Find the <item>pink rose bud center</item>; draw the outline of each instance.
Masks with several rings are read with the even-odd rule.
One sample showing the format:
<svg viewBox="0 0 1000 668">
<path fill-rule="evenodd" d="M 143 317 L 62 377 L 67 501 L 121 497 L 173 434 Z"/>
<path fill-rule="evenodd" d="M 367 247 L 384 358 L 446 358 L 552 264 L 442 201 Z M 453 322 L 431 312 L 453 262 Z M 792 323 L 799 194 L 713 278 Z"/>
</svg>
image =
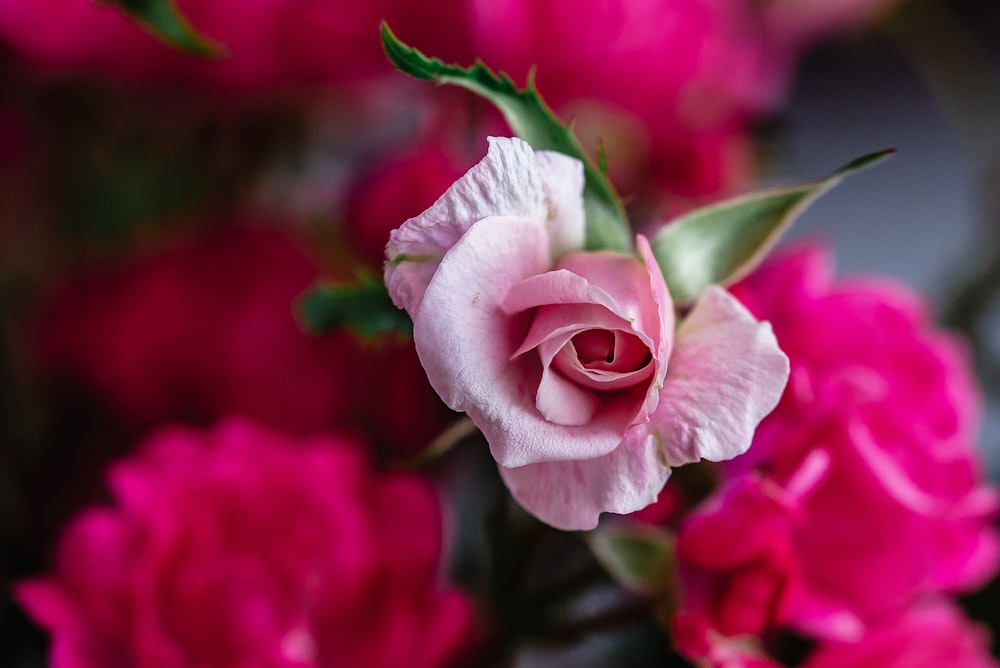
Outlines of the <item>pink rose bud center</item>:
<svg viewBox="0 0 1000 668">
<path fill-rule="evenodd" d="M 616 390 L 632 386 L 649 378 L 653 371 L 651 350 L 632 333 L 615 330 L 588 329 L 575 334 L 559 351 L 553 361 L 553 368 L 570 381 L 593 390 L 604 391 Z"/>
<path fill-rule="evenodd" d="M 658 366 L 657 353 L 662 328 L 657 304 L 651 293 L 649 274 L 644 264 L 636 257 L 621 253 L 598 252 L 567 255 L 554 271 L 531 277 L 516 285 L 507 295 L 504 306 L 511 313 L 525 313 L 528 320 L 527 332 L 511 359 L 537 359 L 541 371 L 536 388 L 534 407 L 547 421 L 564 426 L 581 426 L 596 420 L 613 420 L 619 429 L 645 420 L 656 403 L 648 398 Z"/>
</svg>

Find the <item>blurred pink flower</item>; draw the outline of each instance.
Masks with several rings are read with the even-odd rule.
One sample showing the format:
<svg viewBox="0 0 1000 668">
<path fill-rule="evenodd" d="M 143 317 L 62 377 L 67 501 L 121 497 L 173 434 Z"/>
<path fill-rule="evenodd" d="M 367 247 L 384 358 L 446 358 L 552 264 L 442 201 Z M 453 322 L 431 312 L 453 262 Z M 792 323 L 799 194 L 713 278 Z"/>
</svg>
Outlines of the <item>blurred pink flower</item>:
<svg viewBox="0 0 1000 668">
<path fill-rule="evenodd" d="M 494 69 L 506 72 L 522 85 L 534 67 L 538 89 L 549 104 L 589 140 L 595 150 L 602 137 L 613 177 L 623 193 L 634 195 L 634 189 L 650 181 L 680 196 L 714 195 L 740 185 L 750 172 L 746 134 L 748 120 L 760 112 L 772 108 L 782 85 L 774 73 L 788 69 L 771 62 L 758 18 L 749 4 L 741 0 L 642 0 L 623 3 L 579 3 L 568 0 L 517 0 L 501 3 L 484 0 L 468 0 L 475 53 Z"/>
<path fill-rule="evenodd" d="M 810 46 L 839 34 L 855 31 L 874 24 L 897 8 L 905 0 L 819 0 L 808 2 L 801 0 L 763 0 L 758 9 L 764 29 L 768 35 L 771 47 L 783 55 L 791 62 Z"/>
<path fill-rule="evenodd" d="M 826 253 L 806 246 L 769 262 L 732 290 L 757 317 L 770 321 L 780 344 L 791 360 L 791 380 L 779 405 L 760 425 L 748 454 L 724 465 L 730 480 L 762 470 L 786 489 L 808 458 L 820 453 L 828 464 L 801 501 L 792 540 L 801 569 L 801 587 L 788 603 L 787 621 L 801 630 L 844 638 L 858 637 L 866 626 L 895 616 L 926 592 L 956 592 L 976 587 L 996 572 L 1000 553 L 998 536 L 992 522 L 998 508 L 996 492 L 983 483 L 976 450 L 977 395 L 961 342 L 933 327 L 915 294 L 884 280 L 832 283 Z"/>
<path fill-rule="evenodd" d="M 381 267 L 384 261 L 386 244 L 390 233 L 402 221 L 414 216 L 428 207 L 464 172 L 457 164 L 458 160 L 436 145 L 428 145 L 408 150 L 396 150 L 388 157 L 372 165 L 356 179 L 349 191 L 343 222 L 346 233 L 360 259 L 373 267 Z"/>
<path fill-rule="evenodd" d="M 682 611 L 674 616 L 671 628 L 673 640 L 678 650 L 700 668 L 783 668 L 782 664 L 769 657 L 757 637 L 750 635 L 726 636 L 714 629 L 709 619 L 698 612 Z"/>
<path fill-rule="evenodd" d="M 969 622 L 955 606 L 944 602 L 924 602 L 874 628 L 857 642 L 832 642 L 824 644 L 803 664 L 803 668 L 937 668 L 944 666 L 954 666 L 964 668 L 997 668 L 999 664 L 990 654 L 990 639 L 986 630 Z"/>
<path fill-rule="evenodd" d="M 424 479 L 407 474 L 379 475 L 367 467 L 362 449 L 331 436 L 299 441 L 240 420 L 229 420 L 206 432 L 175 428 L 160 430 L 145 443 L 137 454 L 110 469 L 109 481 L 117 506 L 80 512 L 61 537 L 53 575 L 18 583 L 15 595 L 33 618 L 53 635 L 53 668 L 213 667 L 427 667 L 450 665 L 470 648 L 474 631 L 471 606 L 465 596 L 438 583 L 442 523 L 434 492 Z"/>
<path fill-rule="evenodd" d="M 681 605 L 686 614 L 696 616 L 724 636 L 760 635 L 784 623 L 790 596 L 798 584 L 800 566 L 793 539 L 801 492 L 783 489 L 768 477 L 752 474 L 738 479 L 683 519 L 677 538 L 677 558 L 683 584 Z M 813 461 L 804 476 L 815 477 L 817 464 L 822 467 L 824 462 Z"/>
<path fill-rule="evenodd" d="M 786 379 L 787 364 L 768 327 L 755 321 L 728 293 L 716 287 L 706 290 L 675 333 L 673 303 L 646 239 L 638 237 L 638 252 L 583 251 L 582 165 L 561 153 L 536 152 L 519 139 L 492 138 L 488 155 L 461 178 L 434 205 L 393 232 L 387 249 L 386 284 L 394 301 L 414 318 L 414 343 L 432 385 L 450 408 L 467 412 L 485 436 L 513 497 L 540 519 L 563 530 L 594 528 L 601 512 L 629 513 L 653 502 L 673 467 L 707 458 L 724 459 L 744 451 L 759 420 L 774 406 Z"/>
<path fill-rule="evenodd" d="M 411 344 L 386 340 L 383 345 L 363 345 L 347 330 L 316 337 L 305 334 L 294 318 L 294 301 L 320 274 L 320 269 L 287 235 L 264 229 L 229 227 L 189 243 L 154 253 L 98 275 L 69 279 L 48 304 L 39 335 L 43 361 L 55 383 L 79 385 L 118 422 L 144 428 L 165 421 L 183 421 L 206 425 L 227 414 L 238 413 L 283 430 L 301 434 L 342 427 L 364 430 L 391 452 L 406 454 L 423 447 L 456 417 L 440 403 L 421 371 Z"/>
<path fill-rule="evenodd" d="M 176 5 L 197 31 L 224 46 L 229 56 L 220 60 L 208 60 L 179 53 L 138 26 L 113 5 L 89 0 L 8 0 L 0 4 L 0 40 L 28 61 L 54 70 L 81 73 L 151 85 L 177 83 L 221 88 L 227 92 L 273 90 L 305 85 L 344 84 L 391 73 L 378 39 L 379 20 L 390 19 L 404 38 L 431 47 L 440 35 L 449 34 L 449 43 L 463 44 L 458 2 L 441 3 L 435 21 L 428 21 L 403 0 L 372 0 L 364 3 L 339 0 L 177 0 Z"/>
</svg>

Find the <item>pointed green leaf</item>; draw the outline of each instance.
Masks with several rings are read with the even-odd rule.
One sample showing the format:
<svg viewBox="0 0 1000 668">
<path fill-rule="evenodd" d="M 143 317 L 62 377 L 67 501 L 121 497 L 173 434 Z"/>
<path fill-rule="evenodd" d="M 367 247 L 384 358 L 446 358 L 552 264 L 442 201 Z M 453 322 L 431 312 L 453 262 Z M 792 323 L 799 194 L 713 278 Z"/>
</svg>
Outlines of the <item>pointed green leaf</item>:
<svg viewBox="0 0 1000 668">
<path fill-rule="evenodd" d="M 886 159 L 894 151 L 886 150 L 861 157 L 847 164 L 825 178 L 797 186 L 765 190 L 742 196 L 690 212 L 666 224 L 651 240 L 651 246 L 675 302 L 681 303 L 696 297 L 709 283 L 730 284 L 747 274 L 763 257 L 797 216 L 816 199 L 850 174 Z"/>
<path fill-rule="evenodd" d="M 674 542 L 672 534 L 661 527 L 625 522 L 616 522 L 603 525 L 587 535 L 587 540 L 594 554 L 598 560 L 618 583 L 627 588 L 650 597 L 663 598 L 671 594 L 674 584 Z"/>
<path fill-rule="evenodd" d="M 363 276 L 354 284 L 319 283 L 306 291 L 300 299 L 299 309 L 305 328 L 313 332 L 322 333 L 343 327 L 351 328 L 363 337 L 372 337 L 395 332 L 407 336 L 412 336 L 412 322 L 407 314 L 394 305 L 384 285 L 370 276 Z"/>
<path fill-rule="evenodd" d="M 211 58 L 223 58 L 228 55 L 224 46 L 197 32 L 177 6 L 175 0 L 95 0 L 95 1 L 117 6 L 153 35 L 175 48 L 193 55 Z"/>
<path fill-rule="evenodd" d="M 384 21 L 381 27 L 383 47 L 390 61 L 402 72 L 416 78 L 463 87 L 481 96 L 493 104 L 502 112 L 514 133 L 536 149 L 556 151 L 581 160 L 585 170 L 584 206 L 586 217 L 586 244 L 589 249 L 629 250 L 632 246 L 632 237 L 621 201 L 604 173 L 593 164 L 569 128 L 560 121 L 540 97 L 531 79 L 526 88 L 520 90 L 506 74 L 496 74 L 480 61 L 468 68 L 444 64 L 441 60 L 428 57 L 398 40 Z"/>
</svg>

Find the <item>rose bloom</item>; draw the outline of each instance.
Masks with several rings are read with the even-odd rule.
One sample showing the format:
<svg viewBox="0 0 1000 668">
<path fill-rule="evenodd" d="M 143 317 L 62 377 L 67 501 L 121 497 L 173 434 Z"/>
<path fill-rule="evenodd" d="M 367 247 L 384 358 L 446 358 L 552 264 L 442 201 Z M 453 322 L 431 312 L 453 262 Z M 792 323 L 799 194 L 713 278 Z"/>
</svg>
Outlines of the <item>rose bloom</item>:
<svg viewBox="0 0 1000 668">
<path fill-rule="evenodd" d="M 628 513 L 655 501 L 671 467 L 705 458 L 716 460 L 734 456 L 746 449 L 756 424 L 774 406 L 786 379 L 786 361 L 767 326 L 756 321 L 728 293 L 717 287 L 708 288 L 676 331 L 673 303 L 646 239 L 638 237 L 638 252 L 583 251 L 582 164 L 559 153 L 535 152 L 521 139 L 492 138 L 488 155 L 448 190 L 431 208 L 394 230 L 387 248 L 386 284 L 395 303 L 413 316 L 416 349 L 432 385 L 448 406 L 467 413 L 484 434 L 512 495 L 531 513 L 561 529 L 592 529 L 602 511 Z"/>
<path fill-rule="evenodd" d="M 67 277 L 50 299 L 38 327 L 39 355 L 50 387 L 58 394 L 73 388 L 85 390 L 89 402 L 129 431 L 141 431 L 168 420 L 208 425 L 227 414 L 237 413 L 281 430 L 302 434 L 338 428 L 360 429 L 386 451 L 404 456 L 424 447 L 455 419 L 430 387 L 409 342 L 386 341 L 368 345 L 344 330 L 321 336 L 306 335 L 294 317 L 294 301 L 322 274 L 319 266 L 286 234 L 272 229 L 230 226 L 101 271 Z"/>
<path fill-rule="evenodd" d="M 438 582 L 443 522 L 434 491 L 422 477 L 401 474 L 379 475 L 369 468 L 360 447 L 335 437 L 291 438 L 234 418 L 206 432 L 167 427 L 149 438 L 132 457 L 112 467 L 108 478 L 116 506 L 87 509 L 74 518 L 61 537 L 53 574 L 17 584 L 14 594 L 33 619 L 53 635 L 51 661 L 54 668 L 215 667 L 450 666 L 468 650 L 474 623 L 469 600 Z"/>
<path fill-rule="evenodd" d="M 789 487 L 806 459 L 820 452 L 827 463 L 799 504 L 791 541 L 801 569 L 801 587 L 786 609 L 786 621 L 802 631 L 846 639 L 858 637 L 867 626 L 894 617 L 926 593 L 964 591 L 984 583 L 997 569 L 1000 547 L 993 523 L 997 508 L 996 492 L 984 485 L 976 449 L 977 393 L 961 342 L 933 327 L 915 294 L 886 280 L 831 281 L 828 255 L 812 247 L 802 247 L 766 264 L 733 290 L 757 317 L 768 319 L 791 362 L 791 379 L 778 407 L 761 423 L 748 454 L 723 465 L 728 481 L 763 470 L 781 487 Z"/>
</svg>

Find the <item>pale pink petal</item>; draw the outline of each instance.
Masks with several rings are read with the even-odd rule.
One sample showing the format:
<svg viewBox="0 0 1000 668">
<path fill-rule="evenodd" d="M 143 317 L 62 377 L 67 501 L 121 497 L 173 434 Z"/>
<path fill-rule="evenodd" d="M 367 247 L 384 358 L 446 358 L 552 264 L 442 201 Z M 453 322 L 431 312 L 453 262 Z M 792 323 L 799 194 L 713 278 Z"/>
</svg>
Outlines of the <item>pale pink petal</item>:
<svg viewBox="0 0 1000 668">
<path fill-rule="evenodd" d="M 417 351 L 432 386 L 451 409 L 467 412 L 486 437 L 495 458 L 504 467 L 564 459 L 598 457 L 616 448 L 629 421 L 627 411 L 605 406 L 591 422 L 581 427 L 549 423 L 535 407 L 535 395 L 541 375 L 541 363 L 529 355 L 510 359 L 526 333 L 529 324 L 523 317 L 507 315 L 500 304 L 509 287 L 549 268 L 548 234 L 543 222 L 529 219 L 497 217 L 485 219 L 472 226 L 445 257 L 424 294 L 424 304 L 414 319 L 414 338 Z"/>
<path fill-rule="evenodd" d="M 535 313 L 530 330 L 513 356 L 518 356 L 539 346 L 546 341 L 560 340 L 560 347 L 576 334 L 587 329 L 615 330 L 622 329 L 627 330 L 631 329 L 628 321 L 602 306 L 587 303 L 555 304 L 542 306 Z M 651 345 L 652 341 L 647 340 L 647 345 Z M 504 305 L 508 304 L 505 298 Z"/>
<path fill-rule="evenodd" d="M 630 319 L 624 308 L 601 286 L 595 286 L 585 278 L 565 269 L 558 269 L 527 278 L 512 287 L 504 299 L 502 306 L 507 313 L 513 314 L 537 307 L 553 305 L 601 305 L 627 323 Z"/>
<path fill-rule="evenodd" d="M 385 283 L 396 305 L 407 310 L 413 317 L 419 309 L 423 294 L 443 257 L 475 222 L 491 216 L 506 216 L 528 218 L 540 221 L 557 245 L 552 251 L 582 239 L 584 227 L 582 204 L 582 164 L 569 158 L 563 160 L 547 157 L 540 161 L 528 144 L 516 138 L 491 138 L 487 156 L 450 187 L 430 208 L 392 232 L 386 251 Z"/>
<path fill-rule="evenodd" d="M 579 426 L 587 424 L 593 417 L 602 402 L 595 393 L 583 388 L 549 368 L 545 368 L 540 381 L 536 395 L 536 409 L 548 420 L 557 424 Z"/>
<path fill-rule="evenodd" d="M 524 508 L 543 521 L 561 530 L 590 530 L 597 525 L 600 513 L 608 512 L 624 514 L 636 511 L 654 502 L 668 479 L 670 470 L 661 460 L 654 444 L 648 441 L 635 441 L 622 445 L 610 453 L 593 459 L 539 463 L 516 468 L 501 467 L 500 472 L 513 496 Z"/>
<path fill-rule="evenodd" d="M 605 251 L 572 253 L 564 257 L 557 266 L 584 278 L 592 285 L 607 293 L 616 305 L 615 312 L 631 323 L 634 330 L 645 333 L 654 341 L 660 338 L 660 320 L 657 305 L 651 293 L 647 268 L 635 255 Z"/>
<path fill-rule="evenodd" d="M 582 248 L 585 240 L 585 221 L 582 196 L 584 185 L 583 163 L 562 153 L 551 151 L 540 151 L 536 154 L 546 201 L 548 205 L 548 214 L 546 221 L 550 239 L 550 253 L 554 259 L 559 258 L 568 253 Z"/>
<path fill-rule="evenodd" d="M 779 348 L 769 324 L 756 321 L 740 303 L 722 288 L 710 285 L 700 295 L 692 311 L 678 329 L 659 403 L 648 424 L 633 427 L 626 436 L 629 440 L 650 440 L 660 445 L 666 463 L 676 466 L 704 459 L 719 461 L 732 458 L 746 451 L 751 442 L 756 426 L 777 404 L 789 376 L 789 360 Z"/>
<path fill-rule="evenodd" d="M 645 402 L 645 413 L 650 413 L 658 406 L 660 391 L 665 381 L 674 340 L 675 315 L 673 302 L 661 270 L 653 254 L 646 236 L 638 235 L 636 240 L 637 250 L 647 272 L 651 295 L 656 305 L 659 321 L 659 337 L 657 346 L 653 351 L 655 366 L 654 373 Z"/>
</svg>

